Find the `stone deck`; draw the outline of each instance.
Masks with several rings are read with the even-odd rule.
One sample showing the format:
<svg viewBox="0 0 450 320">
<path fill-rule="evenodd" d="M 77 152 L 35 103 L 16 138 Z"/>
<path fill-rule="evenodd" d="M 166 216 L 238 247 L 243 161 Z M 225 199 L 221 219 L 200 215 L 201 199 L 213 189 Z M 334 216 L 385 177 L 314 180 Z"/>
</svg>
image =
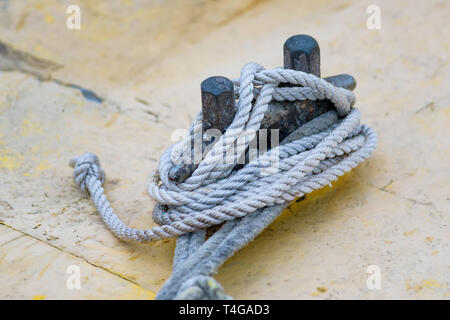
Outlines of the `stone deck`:
<svg viewBox="0 0 450 320">
<path fill-rule="evenodd" d="M 255 61 L 269 68 L 282 65 L 282 44 L 292 34 L 305 33 L 316 37 L 321 47 L 323 76 L 350 72 L 357 80 L 357 107 L 362 111 L 364 123 L 373 126 L 379 136 L 379 145 L 371 158 L 332 186 L 306 196 L 306 200 L 294 203 L 252 243 L 240 251 L 222 267 L 216 277 L 228 294 L 236 298 L 304 299 L 385 298 L 448 299 L 450 274 L 449 228 L 450 132 L 449 3 L 445 1 L 376 1 L 381 10 L 381 30 L 368 30 L 366 9 L 373 1 L 315 1 L 300 5 L 298 0 L 276 1 L 241 0 L 237 1 L 80 1 L 0 1 L 0 284 L 0 298 L 50 299 L 73 298 L 153 298 L 170 274 L 175 240 L 162 241 L 147 245 L 132 245 L 120 242 L 106 229 L 89 199 L 74 187 L 68 160 L 88 150 L 98 155 L 107 174 L 106 193 L 121 219 L 133 227 L 152 227 L 151 213 L 154 203 L 145 192 L 147 180 L 163 150 L 171 144 L 170 136 L 174 129 L 187 127 L 200 108 L 200 82 L 209 75 L 221 75 L 235 79 L 246 62 Z M 66 25 L 66 6 L 77 3 L 82 9 L 81 30 L 67 30 Z M 68 290 L 66 269 L 72 264 L 80 267 L 82 279 L 80 290 Z M 381 290 L 369 290 L 366 285 L 368 265 L 380 266 Z"/>
</svg>

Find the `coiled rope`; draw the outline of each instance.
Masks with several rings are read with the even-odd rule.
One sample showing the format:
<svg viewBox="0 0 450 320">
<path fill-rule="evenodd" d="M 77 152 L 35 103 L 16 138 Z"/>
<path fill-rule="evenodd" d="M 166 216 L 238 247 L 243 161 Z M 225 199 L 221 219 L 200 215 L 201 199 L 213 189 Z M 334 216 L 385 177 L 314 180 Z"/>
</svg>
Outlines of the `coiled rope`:
<svg viewBox="0 0 450 320">
<path fill-rule="evenodd" d="M 183 151 L 191 148 L 192 143 L 202 135 L 202 120 L 201 113 L 196 117 L 187 136 L 181 141 L 166 150 L 160 159 L 158 169 L 153 175 L 148 188 L 149 195 L 158 202 L 153 211 L 153 218 L 160 225 L 146 231 L 128 227 L 116 216 L 105 195 L 102 185 L 106 177 L 95 154 L 87 153 L 70 161 L 74 169 L 74 181 L 81 189 L 89 192 L 105 224 L 119 238 L 126 241 L 146 242 L 183 235 L 180 239 L 188 243 L 189 233 L 200 234 L 201 239 L 189 255 L 176 254 L 173 275 L 160 293 L 160 297 L 173 298 L 180 294 L 180 286 L 172 283 L 185 283 L 186 277 L 194 275 L 186 267 L 191 264 L 212 259 L 212 251 L 219 250 L 221 255 L 207 269 L 198 272 L 193 276 L 208 276 L 234 252 L 256 236 L 255 232 L 247 230 L 248 234 L 235 235 L 245 240 L 233 242 L 233 246 L 222 251 L 218 249 L 228 238 L 219 231 L 204 244 L 204 234 L 198 231 L 228 221 L 221 229 L 231 228 L 228 233 L 240 226 L 251 226 L 259 232 L 278 215 L 287 204 L 295 199 L 331 183 L 369 157 L 377 142 L 376 133 L 370 128 L 360 124 L 360 112 L 353 108 L 355 96 L 351 91 L 337 87 L 318 77 L 300 71 L 278 68 L 267 70 L 255 63 L 248 63 L 241 71 L 240 79 L 235 80 L 235 95 L 238 99 L 235 118 L 226 131 L 203 157 L 196 169 L 186 181 L 179 183 L 170 180 L 168 174 L 175 162 L 185 160 Z M 257 133 L 271 100 L 283 101 L 306 100 L 329 99 L 334 105 L 337 111 L 330 111 L 310 121 L 293 132 L 276 147 L 257 157 L 236 171 L 236 165 Z M 201 255 L 199 249 L 214 241 L 214 245 L 209 244 L 208 249 Z M 176 264 L 184 266 L 183 271 L 176 273 Z M 294 86 L 277 87 L 282 83 L 288 83 Z M 196 283 L 207 283 L 204 277 Z"/>
</svg>

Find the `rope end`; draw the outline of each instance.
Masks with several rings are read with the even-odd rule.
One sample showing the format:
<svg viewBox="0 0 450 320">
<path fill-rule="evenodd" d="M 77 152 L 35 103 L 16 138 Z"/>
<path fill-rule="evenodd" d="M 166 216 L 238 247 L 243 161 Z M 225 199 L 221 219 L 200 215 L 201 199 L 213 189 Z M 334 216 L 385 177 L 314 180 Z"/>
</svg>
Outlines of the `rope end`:
<svg viewBox="0 0 450 320">
<path fill-rule="evenodd" d="M 103 184 L 106 178 L 105 174 L 103 170 L 100 165 L 100 161 L 96 155 L 92 153 L 86 153 L 81 156 L 73 158 L 69 162 L 69 164 L 74 170 L 73 178 L 75 183 L 80 189 L 84 191 L 88 191 L 87 184 L 88 178 L 94 176 Z"/>
</svg>

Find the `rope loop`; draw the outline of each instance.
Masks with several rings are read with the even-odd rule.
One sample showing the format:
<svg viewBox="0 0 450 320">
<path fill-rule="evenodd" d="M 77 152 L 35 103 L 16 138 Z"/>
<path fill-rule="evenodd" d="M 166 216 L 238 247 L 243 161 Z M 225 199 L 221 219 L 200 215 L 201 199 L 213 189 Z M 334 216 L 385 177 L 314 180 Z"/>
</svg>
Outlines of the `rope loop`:
<svg viewBox="0 0 450 320">
<path fill-rule="evenodd" d="M 181 235 L 248 215 L 259 209 L 289 202 L 310 192 L 329 184 L 370 156 L 377 143 L 376 133 L 370 128 L 360 125 L 360 112 L 354 108 L 355 94 L 347 89 L 339 88 L 316 76 L 299 71 L 278 68 L 267 70 L 257 63 L 249 63 L 243 67 L 239 79 L 235 80 L 236 114 L 228 128 L 202 156 L 191 176 L 181 183 L 175 183 L 168 178 L 169 170 L 175 165 L 174 159 L 190 159 L 182 153 L 190 150 L 196 139 L 202 138 L 202 120 L 201 113 L 196 117 L 187 136 L 183 140 L 168 148 L 160 158 L 158 168 L 152 176 L 148 189 L 150 195 L 158 204 L 154 207 L 153 218 L 159 226 L 146 230 L 139 230 L 128 227 L 119 220 L 106 199 L 102 185 L 106 177 L 95 154 L 88 153 L 72 160 L 70 164 L 75 168 L 74 181 L 83 190 L 88 190 L 105 223 L 122 240 L 144 242 Z M 255 138 L 271 100 L 289 101 L 329 99 L 337 109 L 321 115 L 295 130 L 277 146 L 255 157 L 242 166 L 236 166 L 249 149 L 250 144 Z M 290 87 L 278 87 L 279 83 L 291 83 Z"/>
</svg>

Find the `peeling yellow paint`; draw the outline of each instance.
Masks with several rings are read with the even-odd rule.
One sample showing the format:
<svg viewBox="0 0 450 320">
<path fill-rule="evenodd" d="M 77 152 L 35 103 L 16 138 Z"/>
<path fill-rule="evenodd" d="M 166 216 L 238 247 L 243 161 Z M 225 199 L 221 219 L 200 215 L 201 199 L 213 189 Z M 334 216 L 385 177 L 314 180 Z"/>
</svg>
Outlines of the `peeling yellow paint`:
<svg viewBox="0 0 450 320">
<path fill-rule="evenodd" d="M 335 189 L 337 189 L 345 183 L 345 180 L 352 176 L 352 172 L 346 173 L 331 185 L 327 185 L 310 193 L 306 195 L 306 198 L 302 201 L 295 201 L 291 203 L 288 208 L 285 209 L 280 216 L 275 219 L 275 221 L 280 221 L 286 218 L 289 212 L 301 212 L 302 206 L 305 206 L 321 197 L 322 197 L 329 193 Z"/>
<path fill-rule="evenodd" d="M 145 299 L 150 300 L 154 300 L 156 296 L 156 293 L 152 291 L 139 286 L 136 286 L 135 288 L 136 292 L 136 296 L 139 297 L 143 296 Z"/>
<path fill-rule="evenodd" d="M 50 264 L 47 264 L 41 271 L 38 275 L 38 279 L 41 279 L 42 277 L 48 269 L 50 266 Z"/>
<path fill-rule="evenodd" d="M 43 171 L 48 170 L 46 169 L 50 168 L 50 165 L 49 165 L 47 160 L 43 160 L 37 165 L 36 170 L 37 171 L 36 174 L 38 175 Z"/>
<path fill-rule="evenodd" d="M 411 279 L 406 280 L 406 289 L 408 290 L 412 290 L 416 292 L 419 292 L 424 289 L 433 289 L 431 290 L 442 288 L 446 288 L 447 286 L 446 284 L 442 284 L 437 281 L 433 279 L 427 279 L 423 280 L 419 283 L 413 283 Z"/>
<path fill-rule="evenodd" d="M 105 123 L 105 127 L 109 127 L 115 123 L 117 119 L 119 114 L 118 113 L 114 113 L 110 119 L 111 120 L 109 120 Z"/>
<path fill-rule="evenodd" d="M 13 152 L 8 149 L 4 148 L 5 149 L 0 149 L 0 168 L 4 168 L 10 170 L 8 171 L 12 171 L 21 165 L 23 157 L 20 153 Z"/>
<path fill-rule="evenodd" d="M 31 299 L 34 300 L 43 300 L 47 297 L 44 295 L 36 295 Z"/>
<path fill-rule="evenodd" d="M 137 255 L 133 257 L 130 257 L 129 259 L 130 261 L 134 261 L 141 255 Z"/>
<path fill-rule="evenodd" d="M 70 99 L 70 103 L 78 106 L 83 107 L 85 106 L 85 101 L 82 99 L 77 98 L 75 97 L 71 97 Z"/>
<path fill-rule="evenodd" d="M 30 116 L 22 121 L 21 130 L 21 135 L 24 137 L 35 134 L 42 134 L 42 129 L 39 122 L 35 121 L 34 119 L 34 115 L 30 115 Z"/>
<path fill-rule="evenodd" d="M 54 19 L 55 20 L 53 16 L 50 14 L 46 14 L 44 18 L 47 23 L 54 23 Z"/>
<path fill-rule="evenodd" d="M 444 288 L 448 286 L 446 284 L 442 284 L 433 279 L 429 279 L 431 280 L 424 280 L 423 279 L 422 284 L 425 288 L 429 288 L 433 289 L 438 288 Z"/>
<path fill-rule="evenodd" d="M 315 296 L 314 297 L 327 292 L 329 290 L 325 287 L 317 287 L 316 291 L 312 293 L 311 292 L 311 296 Z"/>
<path fill-rule="evenodd" d="M 403 235 L 406 236 L 411 236 L 417 232 L 418 230 L 418 228 L 416 228 L 410 231 L 403 232 Z"/>
<path fill-rule="evenodd" d="M 365 227 L 368 227 L 374 224 L 374 221 L 373 220 L 369 220 L 361 219 L 361 220 Z"/>
</svg>

